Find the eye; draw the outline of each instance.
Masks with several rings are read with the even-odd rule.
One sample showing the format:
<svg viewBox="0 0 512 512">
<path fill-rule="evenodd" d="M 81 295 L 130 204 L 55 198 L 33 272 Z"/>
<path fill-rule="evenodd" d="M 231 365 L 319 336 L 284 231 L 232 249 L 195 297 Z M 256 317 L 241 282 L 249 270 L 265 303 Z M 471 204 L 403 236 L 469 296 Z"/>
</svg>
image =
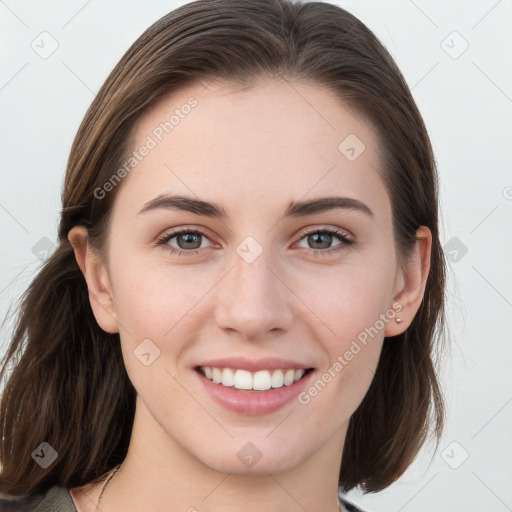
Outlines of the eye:
<svg viewBox="0 0 512 512">
<path fill-rule="evenodd" d="M 157 241 L 158 246 L 171 253 L 180 256 L 188 256 L 198 254 L 200 249 L 205 248 L 202 243 L 205 240 L 209 240 L 208 235 L 202 230 L 185 228 L 166 234 Z M 316 256 L 323 255 L 331 255 L 346 248 L 355 242 L 343 232 L 333 228 L 327 228 L 319 229 L 317 228 L 308 230 L 299 241 L 304 240 L 313 247 L 308 250 Z M 332 244 L 334 237 L 341 241 L 333 247 L 328 247 Z M 169 242 L 174 241 L 177 246 Z"/>
<path fill-rule="evenodd" d="M 202 239 L 208 239 L 207 234 L 199 230 L 185 229 L 180 229 L 182 230 L 175 231 L 165 235 L 157 241 L 158 246 L 160 246 L 165 250 L 178 255 L 188 255 L 197 254 L 202 244 Z M 176 239 L 177 247 L 169 243 L 174 239 Z"/>
<path fill-rule="evenodd" d="M 350 245 L 355 242 L 342 231 L 332 228 L 324 228 L 322 229 L 312 229 L 306 232 L 305 236 L 301 237 L 301 241 L 306 239 L 306 243 L 312 246 L 311 250 L 315 256 L 320 256 L 331 255 L 336 252 L 346 249 Z M 329 247 L 332 243 L 334 237 L 341 241 L 333 247 Z"/>
</svg>

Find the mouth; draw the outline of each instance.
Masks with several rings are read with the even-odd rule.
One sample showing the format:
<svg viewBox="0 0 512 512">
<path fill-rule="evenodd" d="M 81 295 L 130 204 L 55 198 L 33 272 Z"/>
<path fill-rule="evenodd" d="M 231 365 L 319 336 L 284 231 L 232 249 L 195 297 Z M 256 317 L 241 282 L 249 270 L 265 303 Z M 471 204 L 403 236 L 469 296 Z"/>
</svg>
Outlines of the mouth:
<svg viewBox="0 0 512 512">
<path fill-rule="evenodd" d="M 233 359 L 211 361 L 193 368 L 201 386 L 211 400 L 232 413 L 247 416 L 263 416 L 274 412 L 288 405 L 292 406 L 299 394 L 309 385 L 316 374 L 315 368 L 308 368 L 297 363 L 279 360 L 255 361 L 232 358 Z"/>
<path fill-rule="evenodd" d="M 254 371 L 238 368 L 203 366 L 198 366 L 194 368 L 199 374 L 215 384 L 238 391 L 252 393 L 264 393 L 285 387 L 289 387 L 303 379 L 315 369 L 313 368 L 300 368 L 266 369 Z"/>
</svg>

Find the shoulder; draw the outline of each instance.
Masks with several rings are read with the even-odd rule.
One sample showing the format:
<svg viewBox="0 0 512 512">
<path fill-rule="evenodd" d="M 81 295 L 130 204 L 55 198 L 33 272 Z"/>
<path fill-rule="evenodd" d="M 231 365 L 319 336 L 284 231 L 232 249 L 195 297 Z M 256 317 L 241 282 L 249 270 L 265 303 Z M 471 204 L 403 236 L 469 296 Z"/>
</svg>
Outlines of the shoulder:
<svg viewBox="0 0 512 512">
<path fill-rule="evenodd" d="M 0 511 L 5 512 L 78 512 L 70 495 L 68 490 L 62 487 L 54 486 L 43 493 L 26 497 L 16 497 L 0 496 Z"/>
</svg>

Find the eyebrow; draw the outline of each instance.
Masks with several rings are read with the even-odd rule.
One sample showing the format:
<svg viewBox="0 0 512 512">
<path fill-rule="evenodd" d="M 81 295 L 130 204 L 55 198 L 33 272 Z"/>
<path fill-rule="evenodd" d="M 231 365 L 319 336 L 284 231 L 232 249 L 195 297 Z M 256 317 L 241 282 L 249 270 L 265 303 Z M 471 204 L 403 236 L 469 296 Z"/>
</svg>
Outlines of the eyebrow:
<svg viewBox="0 0 512 512">
<path fill-rule="evenodd" d="M 186 196 L 178 195 L 162 194 L 147 202 L 139 212 L 138 215 L 151 211 L 159 209 L 167 209 L 187 211 L 195 214 L 214 218 L 227 219 L 228 215 L 226 211 L 221 205 Z M 373 217 L 373 213 L 367 205 L 359 200 L 352 198 L 336 196 L 329 196 L 305 201 L 292 201 L 284 213 L 284 217 L 299 217 L 321 213 L 337 209 L 342 209 L 359 211 Z"/>
</svg>

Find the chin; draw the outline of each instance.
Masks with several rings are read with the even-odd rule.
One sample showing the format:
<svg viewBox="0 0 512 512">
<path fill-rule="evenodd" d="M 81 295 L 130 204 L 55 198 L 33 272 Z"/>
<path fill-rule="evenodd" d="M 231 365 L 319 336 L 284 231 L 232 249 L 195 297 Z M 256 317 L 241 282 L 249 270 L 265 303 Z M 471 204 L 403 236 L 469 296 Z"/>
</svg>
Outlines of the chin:
<svg viewBox="0 0 512 512">
<path fill-rule="evenodd" d="M 272 439 L 273 434 L 269 434 L 269 430 L 265 429 L 265 433 L 259 432 L 253 436 L 249 435 L 239 436 L 214 450 L 207 453 L 203 452 L 195 454 L 199 461 L 215 471 L 240 475 L 266 476 L 270 473 L 277 473 L 293 469 L 306 459 L 308 455 L 304 450 L 304 442 L 300 440 L 291 444 L 289 435 L 286 443 L 277 435 Z"/>
</svg>

